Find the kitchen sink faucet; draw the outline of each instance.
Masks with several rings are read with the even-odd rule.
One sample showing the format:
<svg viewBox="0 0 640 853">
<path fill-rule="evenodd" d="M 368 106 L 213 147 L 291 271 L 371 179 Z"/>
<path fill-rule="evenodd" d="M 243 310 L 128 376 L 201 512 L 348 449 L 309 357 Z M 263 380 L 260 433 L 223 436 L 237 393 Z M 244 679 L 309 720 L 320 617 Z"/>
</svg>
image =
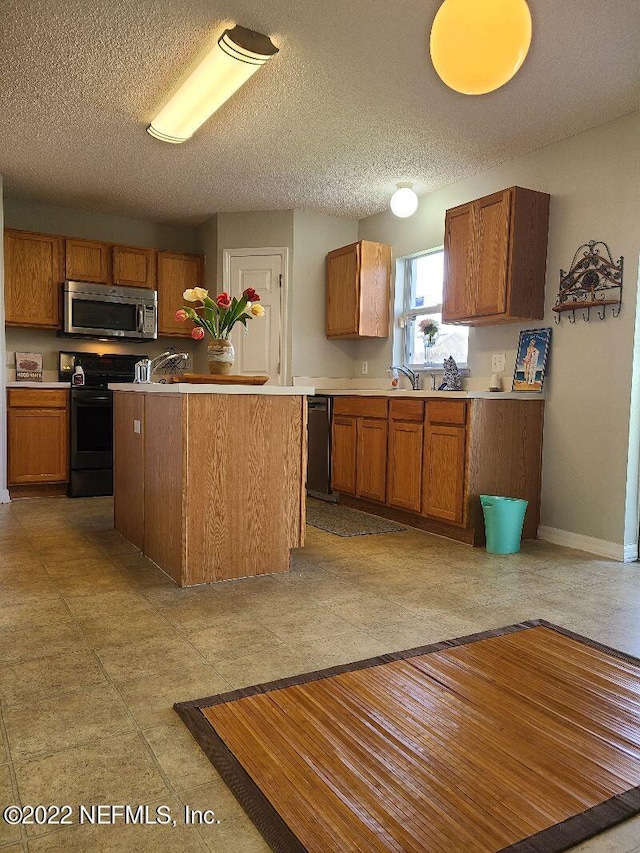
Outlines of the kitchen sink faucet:
<svg viewBox="0 0 640 853">
<path fill-rule="evenodd" d="M 155 370 L 168 364 L 172 359 L 176 359 L 176 366 L 181 361 L 187 362 L 189 356 L 185 353 L 173 353 L 167 351 L 151 360 L 146 357 L 135 363 L 135 377 L 134 382 L 139 383 L 148 384 L 152 382 L 152 376 Z"/>
<path fill-rule="evenodd" d="M 411 384 L 413 390 L 420 390 L 420 375 L 404 365 L 400 366 L 393 366 L 393 365 L 389 368 L 393 371 L 396 370 L 400 372 L 408 378 Z"/>
</svg>

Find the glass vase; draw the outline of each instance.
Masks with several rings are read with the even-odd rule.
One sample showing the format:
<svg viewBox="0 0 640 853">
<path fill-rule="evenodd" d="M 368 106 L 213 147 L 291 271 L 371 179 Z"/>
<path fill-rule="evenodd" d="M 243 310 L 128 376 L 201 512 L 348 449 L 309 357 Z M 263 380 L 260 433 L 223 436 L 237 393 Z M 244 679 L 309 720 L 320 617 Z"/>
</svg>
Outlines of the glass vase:
<svg viewBox="0 0 640 853">
<path fill-rule="evenodd" d="M 433 360 L 432 352 L 433 353 L 434 342 L 428 338 L 425 337 L 423 340 L 424 348 L 424 364 L 428 365 L 432 364 Z"/>
<path fill-rule="evenodd" d="M 228 339 L 214 339 L 209 342 L 207 353 L 209 372 L 212 374 L 223 375 L 227 375 L 231 373 L 235 360 L 235 351 L 232 342 Z"/>
</svg>

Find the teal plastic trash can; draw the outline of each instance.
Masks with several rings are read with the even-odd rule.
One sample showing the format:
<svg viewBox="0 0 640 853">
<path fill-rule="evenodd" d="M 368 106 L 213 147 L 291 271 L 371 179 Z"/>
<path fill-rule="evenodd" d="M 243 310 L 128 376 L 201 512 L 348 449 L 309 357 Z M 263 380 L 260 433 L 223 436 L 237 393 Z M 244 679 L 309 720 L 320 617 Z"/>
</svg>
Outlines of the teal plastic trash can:
<svg viewBox="0 0 640 853">
<path fill-rule="evenodd" d="M 528 502 L 525 500 L 507 497 L 482 495 L 480 497 L 484 516 L 486 536 L 486 552 L 497 554 L 507 554 L 520 552 L 520 548 L 523 524 Z"/>
</svg>

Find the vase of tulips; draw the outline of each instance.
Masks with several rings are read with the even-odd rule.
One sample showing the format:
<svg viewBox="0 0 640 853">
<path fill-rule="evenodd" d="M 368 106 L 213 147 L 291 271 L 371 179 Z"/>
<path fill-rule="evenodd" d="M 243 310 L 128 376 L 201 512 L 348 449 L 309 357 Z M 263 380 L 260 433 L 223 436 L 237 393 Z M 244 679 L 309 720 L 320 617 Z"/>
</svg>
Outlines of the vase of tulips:
<svg viewBox="0 0 640 853">
<path fill-rule="evenodd" d="M 429 318 L 424 318 L 419 324 L 420 331 L 423 337 L 424 353 L 424 364 L 432 364 L 432 355 L 433 347 L 439 332 L 439 324 L 435 319 Z"/>
<path fill-rule="evenodd" d="M 265 308 L 260 304 L 260 297 L 253 288 L 246 288 L 239 299 L 223 292 L 212 299 L 206 289 L 199 287 L 183 291 L 183 298 L 186 302 L 195 303 L 195 307 L 185 306 L 177 311 L 175 317 L 180 323 L 190 320 L 195 324 L 191 334 L 193 339 L 202 340 L 208 332 L 211 339 L 208 345 L 208 362 L 210 374 L 229 374 L 235 361 L 235 351 L 229 336 L 236 323 L 241 323 L 247 331 L 247 321 L 265 315 Z"/>
</svg>

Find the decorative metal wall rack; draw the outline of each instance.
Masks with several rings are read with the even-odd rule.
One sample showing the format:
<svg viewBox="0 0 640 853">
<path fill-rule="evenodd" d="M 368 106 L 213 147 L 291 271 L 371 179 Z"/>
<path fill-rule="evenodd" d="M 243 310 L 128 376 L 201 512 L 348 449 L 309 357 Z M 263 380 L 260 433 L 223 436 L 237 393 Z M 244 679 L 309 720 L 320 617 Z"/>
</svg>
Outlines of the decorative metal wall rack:
<svg viewBox="0 0 640 853">
<path fill-rule="evenodd" d="M 608 305 L 613 317 L 618 317 L 621 309 L 623 278 L 623 256 L 615 264 L 607 244 L 601 241 L 590 241 L 577 248 L 569 271 L 560 270 L 560 283 L 556 303 L 552 310 L 556 313 L 555 323 L 559 325 L 563 313 L 568 312 L 569 323 L 576 323 L 575 311 L 582 309 L 583 320 L 589 321 L 591 308 L 596 308 L 598 318 L 604 321 Z"/>
</svg>

